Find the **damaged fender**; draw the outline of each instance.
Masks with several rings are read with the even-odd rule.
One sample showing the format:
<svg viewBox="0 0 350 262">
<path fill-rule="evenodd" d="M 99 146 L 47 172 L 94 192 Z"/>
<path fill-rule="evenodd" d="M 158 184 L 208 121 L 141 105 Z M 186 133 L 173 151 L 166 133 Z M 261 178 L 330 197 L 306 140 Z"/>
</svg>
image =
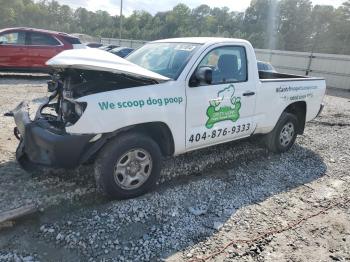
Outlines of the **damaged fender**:
<svg viewBox="0 0 350 262">
<path fill-rule="evenodd" d="M 38 119 L 35 121 L 31 121 L 28 112 L 28 102 L 21 102 L 12 112 L 19 134 L 20 142 L 16 152 L 16 158 L 23 168 L 30 170 L 35 165 L 39 165 L 63 168 L 74 168 L 80 163 L 83 155 L 87 153 L 94 143 L 88 143 L 94 136 L 93 134 L 75 135 L 68 134 L 54 126 L 48 121 L 43 119 Z"/>
</svg>

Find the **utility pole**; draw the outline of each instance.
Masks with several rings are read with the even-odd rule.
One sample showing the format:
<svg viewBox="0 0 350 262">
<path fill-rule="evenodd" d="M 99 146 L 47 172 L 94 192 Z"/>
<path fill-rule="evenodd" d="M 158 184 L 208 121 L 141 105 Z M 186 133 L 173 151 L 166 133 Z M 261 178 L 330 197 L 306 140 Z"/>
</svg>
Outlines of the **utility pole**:
<svg viewBox="0 0 350 262">
<path fill-rule="evenodd" d="M 318 40 L 320 28 L 318 27 L 315 35 L 314 35 L 312 40 L 313 40 L 312 44 L 311 51 L 309 58 L 308 65 L 307 64 L 306 74 L 304 75 L 308 76 L 311 71 L 312 60 L 315 58 L 314 53 L 317 43 L 318 45 Z"/>
<path fill-rule="evenodd" d="M 122 14 L 123 4 L 123 0 L 121 0 L 120 3 L 120 26 L 119 39 L 123 38 L 122 37 Z"/>
<path fill-rule="evenodd" d="M 221 34 L 220 30 L 221 31 L 220 29 L 224 27 L 222 25 L 218 25 L 217 28 L 217 35 L 220 36 L 220 32 Z"/>
</svg>

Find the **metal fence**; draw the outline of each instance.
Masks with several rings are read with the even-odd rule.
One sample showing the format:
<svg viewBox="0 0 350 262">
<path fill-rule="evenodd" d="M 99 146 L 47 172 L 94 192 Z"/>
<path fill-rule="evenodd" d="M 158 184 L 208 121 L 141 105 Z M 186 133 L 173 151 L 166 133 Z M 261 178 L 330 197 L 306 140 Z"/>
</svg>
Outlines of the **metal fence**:
<svg viewBox="0 0 350 262">
<path fill-rule="evenodd" d="M 280 72 L 303 75 L 307 75 L 321 77 L 325 77 L 328 87 L 343 89 L 350 91 L 350 56 L 343 55 L 325 54 L 316 53 L 294 52 L 273 50 L 255 49 L 258 60 L 260 60 L 269 62 Z"/>
<path fill-rule="evenodd" d="M 123 39 L 107 38 L 101 38 L 100 42 L 105 45 L 112 44 L 118 45 L 120 46 L 134 48 L 138 48 L 146 43 L 148 41 L 136 40 Z"/>
<path fill-rule="evenodd" d="M 279 72 L 320 77 L 325 77 L 328 87 L 343 89 L 350 91 L 350 56 L 340 55 L 299 52 L 294 52 L 275 50 L 255 49 L 258 60 L 270 62 Z M 148 41 L 123 39 L 105 38 L 101 38 L 101 43 L 106 44 L 114 44 L 127 47 L 137 48 L 145 44 Z"/>
</svg>

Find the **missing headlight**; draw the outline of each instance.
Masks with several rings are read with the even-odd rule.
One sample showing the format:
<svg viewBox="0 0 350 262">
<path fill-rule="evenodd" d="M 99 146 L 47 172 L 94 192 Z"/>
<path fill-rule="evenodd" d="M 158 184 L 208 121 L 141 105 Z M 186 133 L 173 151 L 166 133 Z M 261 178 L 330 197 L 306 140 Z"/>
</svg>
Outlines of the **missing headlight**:
<svg viewBox="0 0 350 262">
<path fill-rule="evenodd" d="M 61 106 L 62 113 L 62 117 L 67 126 L 69 126 L 74 124 L 77 122 L 84 112 L 87 106 L 87 103 L 85 102 L 78 102 L 66 100 L 63 100 Z"/>
<path fill-rule="evenodd" d="M 63 83 L 61 77 L 59 73 L 55 73 L 52 75 L 52 79 L 47 82 L 48 88 L 48 92 L 52 93 L 53 92 L 63 88 Z"/>
</svg>

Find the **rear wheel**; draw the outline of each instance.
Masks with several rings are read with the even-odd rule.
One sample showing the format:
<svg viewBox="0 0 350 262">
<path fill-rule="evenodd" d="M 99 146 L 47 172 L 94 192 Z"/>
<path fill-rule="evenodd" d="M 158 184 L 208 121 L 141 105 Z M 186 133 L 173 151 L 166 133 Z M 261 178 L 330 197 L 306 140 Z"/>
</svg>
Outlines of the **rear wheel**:
<svg viewBox="0 0 350 262">
<path fill-rule="evenodd" d="M 101 151 L 95 163 L 95 174 L 97 185 L 105 193 L 112 198 L 123 199 L 135 197 L 143 194 L 154 188 L 160 173 L 161 167 L 161 152 L 157 143 L 149 137 L 143 134 L 136 133 L 122 135 L 109 142 Z"/>
<path fill-rule="evenodd" d="M 270 133 L 265 136 L 265 143 L 268 149 L 273 152 L 278 153 L 286 152 L 288 150 L 292 147 L 295 141 L 297 136 L 298 124 L 298 118 L 294 115 L 289 113 L 283 112 L 274 129 Z"/>
</svg>

